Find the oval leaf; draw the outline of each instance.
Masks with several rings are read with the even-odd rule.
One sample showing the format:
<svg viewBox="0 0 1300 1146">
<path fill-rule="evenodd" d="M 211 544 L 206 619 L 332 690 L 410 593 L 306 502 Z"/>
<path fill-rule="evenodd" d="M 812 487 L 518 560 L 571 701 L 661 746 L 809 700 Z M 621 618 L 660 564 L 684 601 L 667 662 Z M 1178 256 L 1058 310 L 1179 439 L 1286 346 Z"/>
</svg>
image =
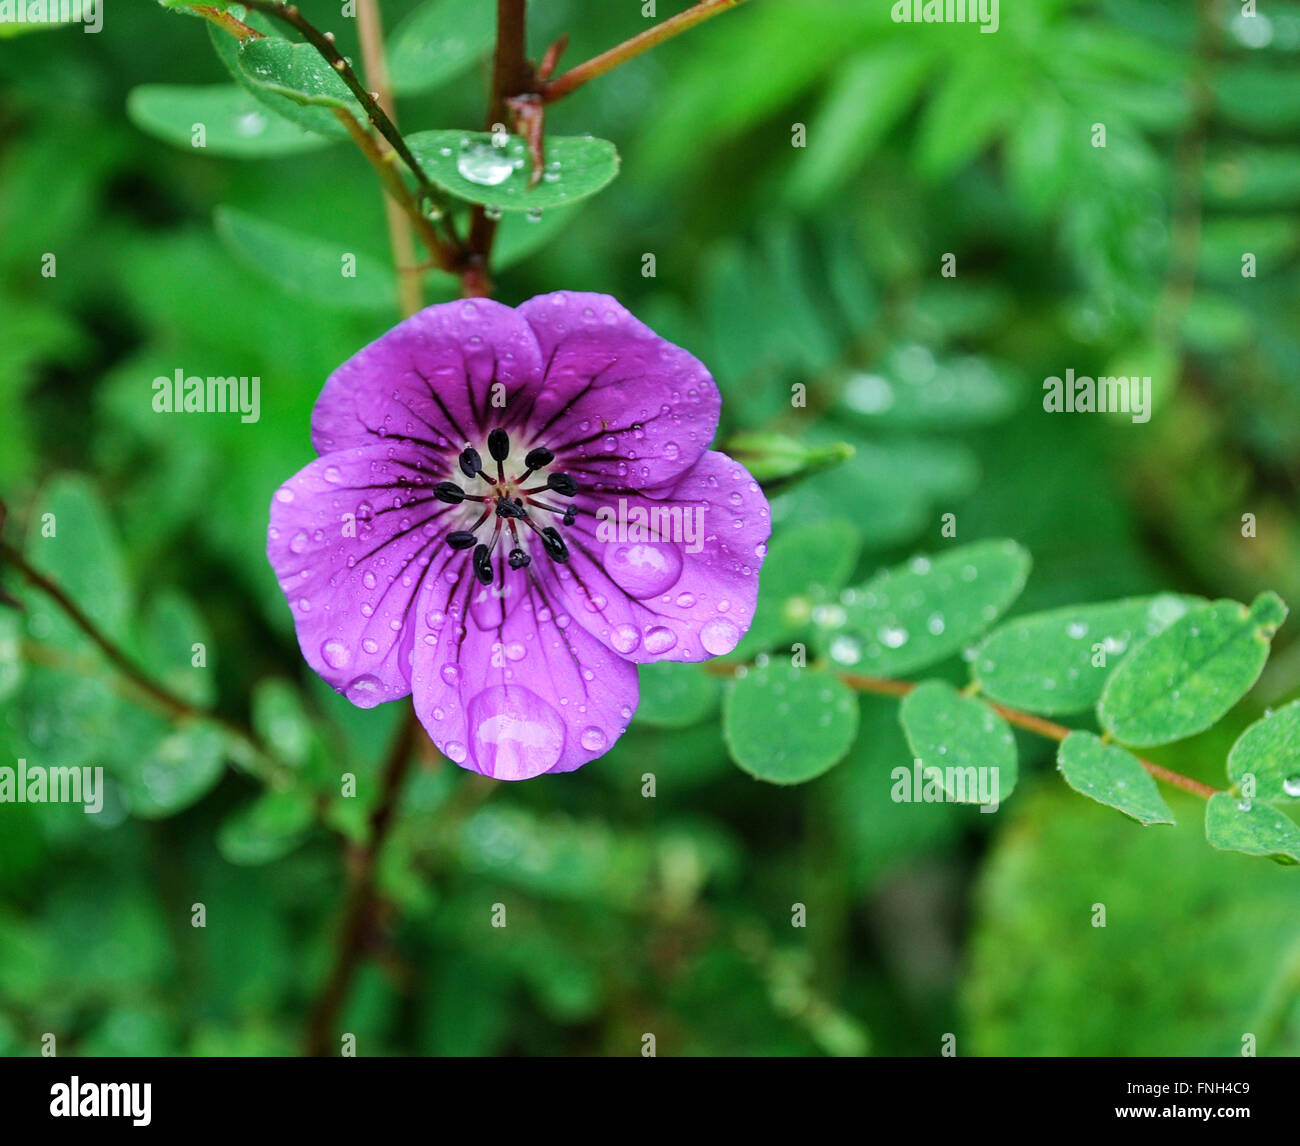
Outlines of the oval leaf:
<svg viewBox="0 0 1300 1146">
<path fill-rule="evenodd" d="M 138 128 L 166 142 L 199 153 L 238 158 L 254 158 L 295 154 L 328 146 L 330 141 L 271 113 L 245 89 L 235 85 L 190 86 L 149 84 L 133 88 L 127 99 L 127 115 Z M 195 147 L 195 126 L 204 126 L 203 147 Z"/>
<path fill-rule="evenodd" d="M 1019 775 L 1015 739 L 1007 722 L 986 703 L 958 692 L 950 683 L 930 680 L 919 685 L 901 702 L 899 716 L 915 761 L 919 762 L 922 782 L 937 782 L 952 802 L 979 804 L 993 811 L 1013 790 Z"/>
<path fill-rule="evenodd" d="M 895 676 L 939 662 L 956 652 L 995 621 L 1021 592 L 1031 564 L 1028 554 L 1012 541 L 996 540 L 969 544 L 934 558 L 916 557 L 911 562 L 883 571 L 864 585 L 842 595 L 843 606 L 824 610 L 817 642 L 836 665 L 876 675 Z"/>
<path fill-rule="evenodd" d="M 496 13 L 493 5 L 477 0 L 429 0 L 404 19 L 393 32 L 388 45 L 388 67 L 393 90 L 400 95 L 418 94 L 430 90 L 462 73 L 490 51 L 495 39 Z"/>
<path fill-rule="evenodd" d="M 1300 799 L 1300 701 L 1295 701 L 1251 725 L 1233 745 L 1228 758 L 1228 776 L 1240 786 L 1249 777 L 1253 778 L 1252 797 L 1263 801 Z"/>
<path fill-rule="evenodd" d="M 779 784 L 800 783 L 821 775 L 845 756 L 855 737 L 858 724 L 857 698 L 840 680 L 826 673 L 794 666 L 783 660 L 752 669 L 737 680 L 724 701 L 723 732 L 733 759 L 744 770 L 759 779 Z"/>
<path fill-rule="evenodd" d="M 987 636 L 971 668 L 983 693 L 1003 703 L 1036 713 L 1061 714 L 1087 710 L 1097 703 L 1111 674 L 1138 643 L 1164 630 L 1193 606 L 1205 603 L 1200 599 L 1164 594 L 1151 597 L 1064 608 L 1017 618 Z"/>
<path fill-rule="evenodd" d="M 124 797 L 129 810 L 137 817 L 155 819 L 172 815 L 195 803 L 215 787 L 223 774 L 225 738 L 220 729 L 210 724 L 194 723 L 175 730 L 162 738 L 153 749 L 125 778 Z"/>
<path fill-rule="evenodd" d="M 531 163 L 524 140 L 517 136 L 505 137 L 505 146 L 497 147 L 491 134 L 454 131 L 428 131 L 408 136 L 405 141 L 431 181 L 461 200 L 510 211 L 543 210 L 576 202 L 603 189 L 619 172 L 619 158 L 613 143 L 591 137 L 547 137 L 545 141 L 546 168 L 542 181 L 530 190 Z"/>
<path fill-rule="evenodd" d="M 1096 736 L 1086 731 L 1074 731 L 1061 743 L 1056 766 L 1070 787 L 1081 794 L 1117 810 L 1145 825 L 1175 823 L 1172 813 L 1160 795 L 1155 782 L 1135 756 L 1119 746 L 1104 743 Z"/>
<path fill-rule="evenodd" d="M 290 293 L 333 308 L 360 311 L 391 310 L 395 305 L 394 273 L 378 260 L 309 235 L 302 234 L 226 205 L 216 209 L 215 222 L 217 233 L 239 258 Z M 356 273 L 346 276 L 345 269 Z"/>
<path fill-rule="evenodd" d="M 1138 746 L 1162 744 L 1191 736 L 1213 725 L 1251 688 L 1267 660 L 1270 638 L 1288 614 L 1285 604 L 1272 592 L 1259 595 L 1250 607 L 1225 599 L 1190 611 L 1163 632 L 1132 652 L 1110 678 L 1097 707 L 1102 725 L 1122 742 Z"/>
<path fill-rule="evenodd" d="M 1216 849 L 1272 858 L 1278 862 L 1287 865 L 1300 863 L 1300 827 L 1282 813 L 1262 802 L 1242 799 L 1229 793 L 1219 791 L 1208 800 L 1206 814 L 1206 839 Z"/>
</svg>

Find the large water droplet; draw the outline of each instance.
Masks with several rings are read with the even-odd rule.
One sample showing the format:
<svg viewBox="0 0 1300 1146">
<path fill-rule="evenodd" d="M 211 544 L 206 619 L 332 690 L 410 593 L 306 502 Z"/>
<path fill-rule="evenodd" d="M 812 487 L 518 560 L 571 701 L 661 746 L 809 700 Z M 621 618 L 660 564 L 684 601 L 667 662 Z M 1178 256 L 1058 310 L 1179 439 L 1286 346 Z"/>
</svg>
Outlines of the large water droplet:
<svg viewBox="0 0 1300 1146">
<path fill-rule="evenodd" d="M 607 574 L 629 595 L 638 599 L 645 599 L 667 591 L 678 581 L 683 565 L 683 558 L 679 547 L 672 542 L 646 543 L 631 543 L 609 542 L 605 547 L 604 564 Z"/>
<path fill-rule="evenodd" d="M 384 691 L 382 683 L 375 676 L 367 674 L 356 677 L 346 686 L 345 695 L 353 704 L 363 708 L 371 708 L 384 701 Z"/>
<path fill-rule="evenodd" d="M 634 651 L 640 642 L 640 635 L 635 627 L 630 624 L 620 624 L 613 629 L 610 636 L 610 642 L 616 651 L 625 655 Z"/>
<path fill-rule="evenodd" d="M 352 656 L 346 644 L 340 640 L 333 639 L 325 641 L 321 648 L 321 655 L 325 662 L 332 668 L 339 669 L 345 668 L 349 663 Z"/>
<path fill-rule="evenodd" d="M 706 651 L 713 655 L 722 655 L 731 651 L 740 640 L 740 631 L 734 623 L 722 617 L 717 617 L 704 624 L 700 635 L 701 643 Z"/>
<path fill-rule="evenodd" d="M 644 638 L 645 649 L 652 654 L 661 654 L 673 648 L 677 642 L 677 636 L 673 631 L 665 627 L 654 627 L 647 631 Z"/>
<path fill-rule="evenodd" d="M 580 741 L 584 749 L 596 752 L 602 751 L 608 746 L 608 739 L 604 731 L 597 727 L 591 726 L 582 731 Z"/>
<path fill-rule="evenodd" d="M 468 724 L 472 728 L 473 754 L 479 770 L 485 774 L 503 780 L 525 779 L 546 772 L 559 760 L 565 741 L 565 726 L 559 714 L 548 702 L 527 688 L 517 685 L 491 686 L 475 695 L 467 706 Z"/>
<path fill-rule="evenodd" d="M 457 161 L 457 169 L 460 175 L 468 181 L 480 186 L 496 186 L 508 179 L 515 169 L 513 162 L 503 151 L 487 144 L 477 143 L 463 149 Z"/>
</svg>

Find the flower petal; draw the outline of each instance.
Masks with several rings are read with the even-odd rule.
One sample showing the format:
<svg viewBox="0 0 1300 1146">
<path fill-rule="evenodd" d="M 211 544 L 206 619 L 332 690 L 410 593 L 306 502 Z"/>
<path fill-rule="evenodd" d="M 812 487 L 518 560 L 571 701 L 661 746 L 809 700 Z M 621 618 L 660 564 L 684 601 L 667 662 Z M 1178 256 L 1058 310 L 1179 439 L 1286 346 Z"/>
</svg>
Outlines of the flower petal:
<svg viewBox="0 0 1300 1146">
<path fill-rule="evenodd" d="M 549 772 L 570 771 L 605 753 L 627 728 L 640 697 L 635 667 L 609 651 L 577 624 L 564 624 L 547 604 L 545 592 L 535 585 L 532 595 L 499 617 L 496 626 L 480 627 L 481 617 L 468 602 L 473 589 L 467 586 L 453 593 L 445 621 L 415 642 L 412 684 L 417 715 L 440 751 L 460 766 L 502 780 L 520 780 Z M 435 599 L 439 588 L 426 585 L 425 593 Z M 433 612 L 421 602 L 421 616 Z"/>
<path fill-rule="evenodd" d="M 719 420 L 720 394 L 708 370 L 693 355 L 658 336 L 609 295 L 575 292 L 558 292 L 529 299 L 518 311 L 535 331 L 545 366 L 545 383 L 525 413 L 534 442 L 548 446 L 557 454 L 555 469 L 569 472 L 581 481 L 605 486 L 642 488 L 670 483 L 694 465 L 711 442 Z"/>
<path fill-rule="evenodd" d="M 541 563 L 539 575 L 576 620 L 621 656 L 638 664 L 662 660 L 692 661 L 730 652 L 750 627 L 756 602 L 759 572 L 770 533 L 770 508 L 760 488 L 744 466 L 721 453 L 710 450 L 664 497 L 630 494 L 613 501 L 580 494 L 576 502 L 582 511 L 573 526 L 562 530 L 571 555 L 568 564 Z M 596 512 L 616 515 L 622 502 L 626 528 L 618 533 L 616 523 L 599 520 Z M 645 524 L 657 530 L 650 537 L 636 528 Z"/>
<path fill-rule="evenodd" d="M 376 444 L 329 454 L 312 462 L 282 486 L 272 498 L 267 554 L 292 611 L 300 647 L 309 665 L 333 687 L 363 708 L 410 693 L 410 656 L 416 629 L 412 612 L 423 590 L 449 592 L 442 575 L 450 558 L 464 559 L 443 544 L 450 514 L 462 508 L 436 501 L 427 490 L 436 480 L 417 451 L 396 452 L 393 445 Z"/>
<path fill-rule="evenodd" d="M 380 439 L 418 445 L 444 455 L 470 444 L 479 446 L 489 430 L 509 421 L 511 413 L 528 408 L 541 381 L 541 356 L 533 331 L 516 310 L 490 300 L 478 299 L 433 305 L 402 322 L 354 355 L 329 377 L 312 413 L 312 439 L 318 453 L 371 444 Z"/>
</svg>

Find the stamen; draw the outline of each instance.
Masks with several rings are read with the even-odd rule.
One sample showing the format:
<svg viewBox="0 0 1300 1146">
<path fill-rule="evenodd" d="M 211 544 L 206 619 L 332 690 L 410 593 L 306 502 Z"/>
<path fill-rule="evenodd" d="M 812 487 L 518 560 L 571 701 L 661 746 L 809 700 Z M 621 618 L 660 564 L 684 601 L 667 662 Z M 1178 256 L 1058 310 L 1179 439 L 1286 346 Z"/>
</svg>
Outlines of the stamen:
<svg viewBox="0 0 1300 1146">
<path fill-rule="evenodd" d="M 553 527 L 547 526 L 539 530 L 547 555 L 558 563 L 567 563 L 569 559 L 569 552 L 565 543 L 557 530 Z"/>
<path fill-rule="evenodd" d="M 543 446 L 532 449 L 525 456 L 525 465 L 529 473 L 535 470 L 544 468 L 554 460 L 555 455 L 551 450 Z"/>
<path fill-rule="evenodd" d="M 547 487 L 563 496 L 572 497 L 578 492 L 578 486 L 576 482 L 570 475 L 562 473 L 553 473 L 548 475 L 547 482 Z"/>
<path fill-rule="evenodd" d="M 446 540 L 451 548 L 455 550 L 464 550 L 474 546 L 476 539 L 474 533 L 468 530 L 460 530 L 448 533 Z"/>
<path fill-rule="evenodd" d="M 489 547 L 485 544 L 480 544 L 474 549 L 473 560 L 474 571 L 478 580 L 485 585 L 490 585 L 494 578 Z"/>
<path fill-rule="evenodd" d="M 527 516 L 527 512 L 520 501 L 512 501 L 503 497 L 496 502 L 495 512 L 498 517 L 504 518 L 519 519 Z"/>
<path fill-rule="evenodd" d="M 466 477 L 472 479 L 481 474 L 483 468 L 481 456 L 477 450 L 472 447 L 468 447 L 461 452 L 459 459 L 459 466 Z"/>
<path fill-rule="evenodd" d="M 531 558 L 525 551 L 520 548 L 513 548 L 508 555 L 508 563 L 511 568 L 517 570 L 528 566 L 531 562 Z"/>
<path fill-rule="evenodd" d="M 434 495 L 438 500 L 451 504 L 458 504 L 464 501 L 466 497 L 465 491 L 451 481 L 443 481 L 436 484 L 433 491 Z"/>
<path fill-rule="evenodd" d="M 487 441 L 489 453 L 494 460 L 502 462 L 509 456 L 510 446 L 508 434 L 503 429 L 495 429 L 489 433 Z"/>
</svg>

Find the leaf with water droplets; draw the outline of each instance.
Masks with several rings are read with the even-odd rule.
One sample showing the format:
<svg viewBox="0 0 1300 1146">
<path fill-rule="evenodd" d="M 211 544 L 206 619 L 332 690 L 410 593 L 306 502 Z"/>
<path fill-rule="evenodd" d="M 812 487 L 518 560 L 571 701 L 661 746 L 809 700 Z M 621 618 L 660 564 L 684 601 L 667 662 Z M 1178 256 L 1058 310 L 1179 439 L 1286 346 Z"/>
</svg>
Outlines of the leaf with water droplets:
<svg viewBox="0 0 1300 1146">
<path fill-rule="evenodd" d="M 1162 594 L 1091 605 L 1072 606 L 1016 618 L 995 630 L 983 642 L 971 667 L 983 693 L 1007 705 L 1038 713 L 1061 714 L 1085 711 L 1098 702 L 1110 674 L 1136 645 L 1162 631 L 1191 607 L 1205 603 L 1199 598 Z"/>
<path fill-rule="evenodd" d="M 668 728 L 683 728 L 701 722 L 713 712 L 722 683 L 697 664 L 662 661 L 638 666 L 640 697 L 634 720 L 640 724 Z"/>
<path fill-rule="evenodd" d="M 749 630 L 730 656 L 735 659 L 749 659 L 804 630 L 818 611 L 841 609 L 835 602 L 838 592 L 853 572 L 862 546 L 862 534 L 853 524 L 840 518 L 823 522 L 795 525 L 781 530 L 773 536 L 764 559 L 755 613 Z"/>
<path fill-rule="evenodd" d="M 303 234 L 229 206 L 219 206 L 214 215 L 217 234 L 240 259 L 289 293 L 335 309 L 361 312 L 390 311 L 396 306 L 394 273 L 379 260 L 315 236 Z"/>
<path fill-rule="evenodd" d="M 335 108 L 351 111 L 356 105 L 356 98 L 336 69 L 326 62 L 314 46 L 298 43 L 273 36 L 243 41 L 239 48 L 239 65 L 245 76 L 255 85 L 305 106 Z"/>
<path fill-rule="evenodd" d="M 838 679 L 825 672 L 793 666 L 783 659 L 750 670 L 729 690 L 723 705 L 723 731 L 730 753 L 740 768 L 757 778 L 778 784 L 802 783 L 824 773 L 846 755 L 858 728 L 858 705 L 855 695 Z"/>
<path fill-rule="evenodd" d="M 977 698 L 965 696 L 946 681 L 926 681 L 916 687 L 900 704 L 899 717 L 915 760 L 920 762 L 922 781 L 936 780 L 952 802 L 997 805 L 1013 792 L 1019 774 L 1015 739 L 1007 722 L 987 704 Z"/>
<path fill-rule="evenodd" d="M 1227 792 L 1218 792 L 1208 800 L 1206 814 L 1206 839 L 1217 849 L 1259 856 L 1267 856 L 1282 864 L 1289 865 L 1300 863 L 1300 825 L 1266 803 L 1243 799 Z"/>
<path fill-rule="evenodd" d="M 238 84 L 245 89 L 264 107 L 282 118 L 316 134 L 336 139 L 348 139 L 348 131 L 330 107 L 307 105 L 280 92 L 262 76 L 247 67 L 239 40 L 213 24 L 209 24 L 208 31 L 214 51 Z M 264 33 L 267 39 L 295 47 L 308 47 L 304 45 L 292 45 L 281 37 L 270 19 L 255 12 L 248 12 L 240 5 L 231 5 L 231 12 L 251 27 Z M 317 57 L 321 67 L 331 71 L 330 67 Z M 352 95 L 343 88 L 350 101 Z M 355 100 L 348 107 L 356 108 Z"/>
<path fill-rule="evenodd" d="M 207 86 L 146 84 L 134 88 L 128 95 L 126 108 L 129 120 L 137 127 L 162 141 L 203 154 L 243 158 L 256 158 L 295 154 L 328 146 L 329 140 L 270 112 L 248 90 L 233 84 Z M 195 129 L 199 124 L 203 127 L 202 148 L 196 146 Z"/>
<path fill-rule="evenodd" d="M 1238 739 L 1229 752 L 1227 767 L 1228 775 L 1250 798 L 1266 801 L 1300 799 L 1300 699 L 1254 722 Z"/>
<path fill-rule="evenodd" d="M 424 131 L 406 137 L 406 143 L 431 180 L 458 199 L 505 211 L 539 211 L 564 206 L 593 195 L 610 183 L 618 173 L 620 160 L 613 143 L 591 137 L 548 136 L 545 141 L 545 167 L 541 181 L 529 189 L 532 166 L 525 141 L 516 135 L 496 139 L 490 134 L 453 131 Z"/>
<path fill-rule="evenodd" d="M 893 677 L 934 664 L 957 652 L 996 620 L 1021 592 L 1030 567 L 1030 556 L 1011 540 L 990 540 L 963 546 L 932 558 L 917 557 L 905 564 L 882 571 L 864 585 L 844 592 L 842 609 L 825 611 L 814 635 L 819 648 L 839 667 L 857 672 Z"/>
<path fill-rule="evenodd" d="M 1270 639 L 1287 614 L 1287 608 L 1276 594 L 1270 592 L 1259 595 L 1249 608 L 1235 601 L 1222 600 L 1192 610 L 1132 653 L 1109 678 L 1098 705 L 1100 723 L 1122 742 L 1138 746 L 1162 744 L 1188 737 L 1213 725 L 1251 688 L 1267 660 Z"/>
<path fill-rule="evenodd" d="M 388 42 L 388 67 L 393 90 L 399 95 L 412 95 L 431 90 L 465 72 L 490 51 L 495 39 L 496 14 L 494 6 L 478 0 L 429 0 L 409 14 L 396 28 Z"/>
<path fill-rule="evenodd" d="M 1176 823 L 1172 813 L 1159 793 L 1155 782 L 1135 756 L 1119 746 L 1105 743 L 1091 732 L 1073 731 L 1062 743 L 1058 752 L 1057 767 L 1070 787 L 1093 800 L 1116 809 L 1144 825 Z"/>
</svg>

